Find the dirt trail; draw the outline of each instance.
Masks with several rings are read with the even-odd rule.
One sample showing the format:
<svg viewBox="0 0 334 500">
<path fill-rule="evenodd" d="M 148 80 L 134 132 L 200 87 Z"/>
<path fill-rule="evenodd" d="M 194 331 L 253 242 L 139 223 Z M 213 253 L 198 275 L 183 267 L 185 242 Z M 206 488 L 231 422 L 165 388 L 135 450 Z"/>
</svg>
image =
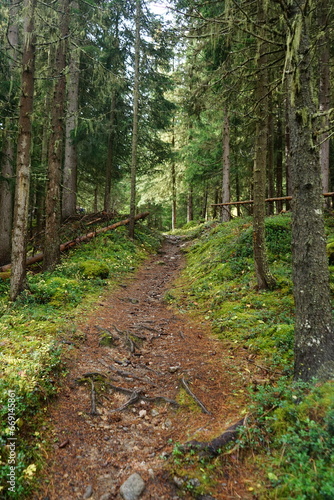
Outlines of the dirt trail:
<svg viewBox="0 0 334 500">
<path fill-rule="evenodd" d="M 66 382 L 57 399 L 49 408 L 50 425 L 54 432 L 55 442 L 50 453 L 50 463 L 39 494 L 33 500 L 68 500 L 89 498 L 93 500 L 121 499 L 119 491 L 121 485 L 133 473 L 138 472 L 145 482 L 145 489 L 140 499 L 179 499 L 177 487 L 165 471 L 163 455 L 172 451 L 173 442 L 184 442 L 190 439 L 211 440 L 239 418 L 243 397 L 240 391 L 245 383 L 240 368 L 231 366 L 232 358 L 223 348 L 220 341 L 211 336 L 207 325 L 195 323 L 183 314 L 177 314 L 163 301 L 163 297 L 184 264 L 184 259 L 180 249 L 182 242 L 179 238 L 168 238 L 161 251 L 146 261 L 135 277 L 127 281 L 116 291 L 106 293 L 95 310 L 78 329 L 85 334 L 85 340 L 80 342 L 68 353 L 69 371 Z M 182 376 L 188 381 L 192 390 L 210 411 L 210 416 L 185 405 L 179 408 L 163 398 L 176 400 Z M 247 498 L 240 483 L 227 477 L 215 493 L 215 499 Z M 113 346 L 101 346 L 101 339 L 108 341 L 109 331 L 114 338 Z M 113 389 L 106 381 L 129 392 L 121 392 Z M 131 397 L 136 401 L 115 412 L 128 402 Z M 90 414 L 95 404 L 97 416 Z"/>
</svg>

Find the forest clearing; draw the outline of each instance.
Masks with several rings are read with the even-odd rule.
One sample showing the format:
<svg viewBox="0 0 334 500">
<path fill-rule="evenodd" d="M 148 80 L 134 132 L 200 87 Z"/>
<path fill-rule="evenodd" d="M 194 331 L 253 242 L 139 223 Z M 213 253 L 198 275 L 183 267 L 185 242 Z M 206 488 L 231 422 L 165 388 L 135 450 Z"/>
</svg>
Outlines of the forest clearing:
<svg viewBox="0 0 334 500">
<path fill-rule="evenodd" d="M 3 0 L 0 11 L 0 498 L 46 500 L 81 498 L 105 499 L 269 499 L 328 500 L 334 498 L 333 462 L 334 428 L 334 329 L 333 304 L 334 229 L 333 218 L 333 56 L 334 8 L 327 0 L 208 0 Z"/>
</svg>

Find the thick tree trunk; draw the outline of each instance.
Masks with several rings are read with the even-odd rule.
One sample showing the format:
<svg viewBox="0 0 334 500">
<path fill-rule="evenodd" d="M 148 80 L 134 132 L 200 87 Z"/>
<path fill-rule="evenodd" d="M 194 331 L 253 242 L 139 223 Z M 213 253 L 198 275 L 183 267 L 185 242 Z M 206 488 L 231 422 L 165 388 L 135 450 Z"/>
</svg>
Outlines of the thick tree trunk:
<svg viewBox="0 0 334 500">
<path fill-rule="evenodd" d="M 135 24 L 136 28 L 135 41 L 135 54 L 134 77 L 133 100 L 133 120 L 132 143 L 131 174 L 131 184 L 130 209 L 129 237 L 134 239 L 134 226 L 135 228 L 134 220 L 136 209 L 136 180 L 138 156 L 138 132 L 139 110 L 139 80 L 140 58 L 140 33 L 141 9 L 140 0 L 136 0 L 136 7 Z"/>
<path fill-rule="evenodd" d="M 329 191 L 329 168 L 330 146 L 329 136 L 330 120 L 329 116 L 330 104 L 330 38 L 320 37 L 320 77 L 319 100 L 319 109 L 322 114 L 321 127 L 323 131 L 320 136 L 320 163 L 322 183 L 322 188 L 325 193 Z M 322 0 L 319 4 L 319 29 L 325 33 L 324 27 L 327 25 L 329 12 L 327 0 Z M 331 200 L 327 199 L 327 204 L 329 204 Z"/>
<path fill-rule="evenodd" d="M 76 145 L 73 141 L 73 135 L 77 126 L 78 117 L 79 99 L 80 54 L 77 48 L 73 45 L 69 53 L 68 83 L 67 86 L 67 110 L 65 130 L 65 146 L 63 176 L 62 207 L 62 218 L 64 219 L 75 214 L 76 210 L 77 178 L 77 152 Z M 78 10 L 78 2 L 75 0 L 70 4 L 74 10 Z"/>
<path fill-rule="evenodd" d="M 12 185 L 14 177 L 15 150 L 14 147 L 12 121 L 7 116 L 4 120 L 3 141 L 3 150 L 0 159 L 1 163 L 0 174 L 0 259 L 0 265 L 10 261 L 11 251 L 11 238 L 13 210 L 13 192 Z M 11 0 L 11 4 L 9 10 L 9 22 L 7 36 L 9 44 L 8 50 L 9 54 L 8 71 L 9 69 L 10 88 L 7 99 L 10 107 L 13 105 L 13 96 L 12 87 L 15 71 L 15 62 L 17 58 L 16 49 L 19 43 L 17 19 L 18 11 L 18 4 L 15 0 Z"/>
<path fill-rule="evenodd" d="M 319 147 L 316 143 L 316 124 L 312 85 L 314 81 L 311 72 L 311 46 L 309 31 L 313 19 L 311 6 L 307 0 L 293 2 L 291 13 L 292 32 L 290 32 L 292 55 L 291 66 L 288 73 L 290 104 L 289 122 L 290 126 L 293 197 L 292 243 L 293 259 L 293 275 L 295 306 L 295 378 L 307 381 L 314 377 L 334 377 L 334 336 L 328 266 L 325 243 L 326 243 L 324 226 L 321 175 L 319 157 Z"/>
<path fill-rule="evenodd" d="M 222 196 L 222 203 L 230 202 L 230 131 L 229 116 L 227 106 L 225 106 L 224 110 L 223 133 L 223 156 L 222 160 L 223 166 Z M 225 222 L 229 221 L 231 219 L 230 208 L 228 207 L 222 207 L 222 221 Z"/>
<path fill-rule="evenodd" d="M 51 123 L 51 132 L 49 146 L 48 169 L 48 180 L 46 196 L 46 216 L 43 266 L 45 270 L 52 270 L 59 261 L 60 257 L 59 245 L 60 246 L 59 232 L 61 221 L 60 189 L 63 153 L 64 127 L 65 82 L 66 54 L 66 50 L 69 22 L 69 0 L 61 0 L 59 8 L 60 39 L 57 44 L 55 61 L 56 79 L 54 90 Z"/>
<path fill-rule="evenodd" d="M 26 269 L 26 255 L 29 201 L 30 173 L 31 134 L 32 130 L 31 117 L 33 109 L 35 54 L 34 19 L 36 0 L 24 0 L 23 11 L 25 13 L 24 22 L 24 39 L 22 61 L 21 94 L 17 146 L 17 158 L 16 179 L 12 242 L 12 251 L 11 256 L 12 268 L 10 290 L 10 299 L 14 301 L 23 290 L 25 285 Z"/>
<path fill-rule="evenodd" d="M 257 282 L 258 290 L 273 288 L 274 280 L 270 272 L 266 253 L 265 234 L 265 200 L 266 180 L 267 158 L 268 132 L 268 79 L 267 58 L 266 54 L 267 50 L 263 35 L 263 25 L 266 18 L 264 8 L 264 0 L 258 0 L 258 19 L 259 31 L 257 61 L 258 74 L 255 92 L 257 111 L 255 155 L 253 175 L 254 188 L 253 235 L 253 246 L 255 267 Z"/>
</svg>

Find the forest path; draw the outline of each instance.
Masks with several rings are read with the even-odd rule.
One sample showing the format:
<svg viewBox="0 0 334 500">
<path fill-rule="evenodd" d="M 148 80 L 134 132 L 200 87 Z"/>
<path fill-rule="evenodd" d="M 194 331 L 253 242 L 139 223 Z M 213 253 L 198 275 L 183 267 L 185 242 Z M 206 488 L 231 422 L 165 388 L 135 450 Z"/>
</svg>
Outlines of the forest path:
<svg viewBox="0 0 334 500">
<path fill-rule="evenodd" d="M 172 451 L 173 443 L 195 439 L 207 441 L 218 435 L 232 423 L 238 420 L 244 401 L 243 388 L 245 381 L 242 359 L 235 364 L 233 358 L 220 341 L 212 336 L 206 323 L 198 323 L 183 314 L 176 313 L 163 299 L 164 294 L 171 286 L 184 264 L 184 257 L 179 247 L 184 243 L 179 237 L 168 237 L 160 251 L 146 261 L 134 277 L 125 281 L 117 290 L 106 292 L 90 316 L 77 326 L 77 333 L 82 332 L 84 337 L 67 355 L 68 375 L 56 401 L 49 405 L 48 414 L 51 430 L 54 434 L 54 443 L 50 452 L 50 460 L 38 494 L 34 496 L 34 500 L 69 500 L 89 498 L 93 500 L 121 499 L 120 488 L 124 481 L 136 471 L 146 483 L 141 499 L 167 500 L 180 498 L 176 486 L 165 470 L 164 456 Z M 164 399 L 146 400 L 159 396 L 175 400 L 179 392 L 182 376 L 187 380 L 192 390 L 212 414 L 204 414 L 192 404 L 183 404 L 178 408 Z M 226 472 L 214 494 L 216 499 L 247 498 L 243 486 Z M 109 331 L 114 338 L 113 346 L 101 346 L 101 339 L 108 341 Z M 121 410 L 116 410 L 138 394 L 138 400 Z M 115 386 L 127 389 L 128 393 L 114 390 L 106 381 Z M 92 416 L 92 409 L 95 404 L 97 414 Z"/>
</svg>

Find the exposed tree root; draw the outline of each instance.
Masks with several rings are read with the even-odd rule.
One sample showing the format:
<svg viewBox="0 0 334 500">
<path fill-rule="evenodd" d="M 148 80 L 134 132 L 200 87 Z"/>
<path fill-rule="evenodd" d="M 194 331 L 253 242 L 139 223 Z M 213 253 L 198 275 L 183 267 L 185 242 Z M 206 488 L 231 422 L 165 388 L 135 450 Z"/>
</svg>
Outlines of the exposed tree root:
<svg viewBox="0 0 334 500">
<path fill-rule="evenodd" d="M 182 378 L 181 381 L 183 387 L 189 395 L 193 398 L 196 403 L 202 410 L 202 412 L 207 414 L 210 415 L 212 414 L 205 406 L 197 397 L 191 390 L 184 378 Z"/>
<path fill-rule="evenodd" d="M 181 446 L 180 449 L 185 452 L 193 450 L 209 455 L 213 456 L 219 454 L 222 448 L 230 442 L 235 440 L 238 434 L 239 429 L 245 424 L 246 418 L 244 418 L 229 427 L 224 433 L 219 436 L 208 442 L 200 442 L 196 440 L 190 441 Z"/>
</svg>

